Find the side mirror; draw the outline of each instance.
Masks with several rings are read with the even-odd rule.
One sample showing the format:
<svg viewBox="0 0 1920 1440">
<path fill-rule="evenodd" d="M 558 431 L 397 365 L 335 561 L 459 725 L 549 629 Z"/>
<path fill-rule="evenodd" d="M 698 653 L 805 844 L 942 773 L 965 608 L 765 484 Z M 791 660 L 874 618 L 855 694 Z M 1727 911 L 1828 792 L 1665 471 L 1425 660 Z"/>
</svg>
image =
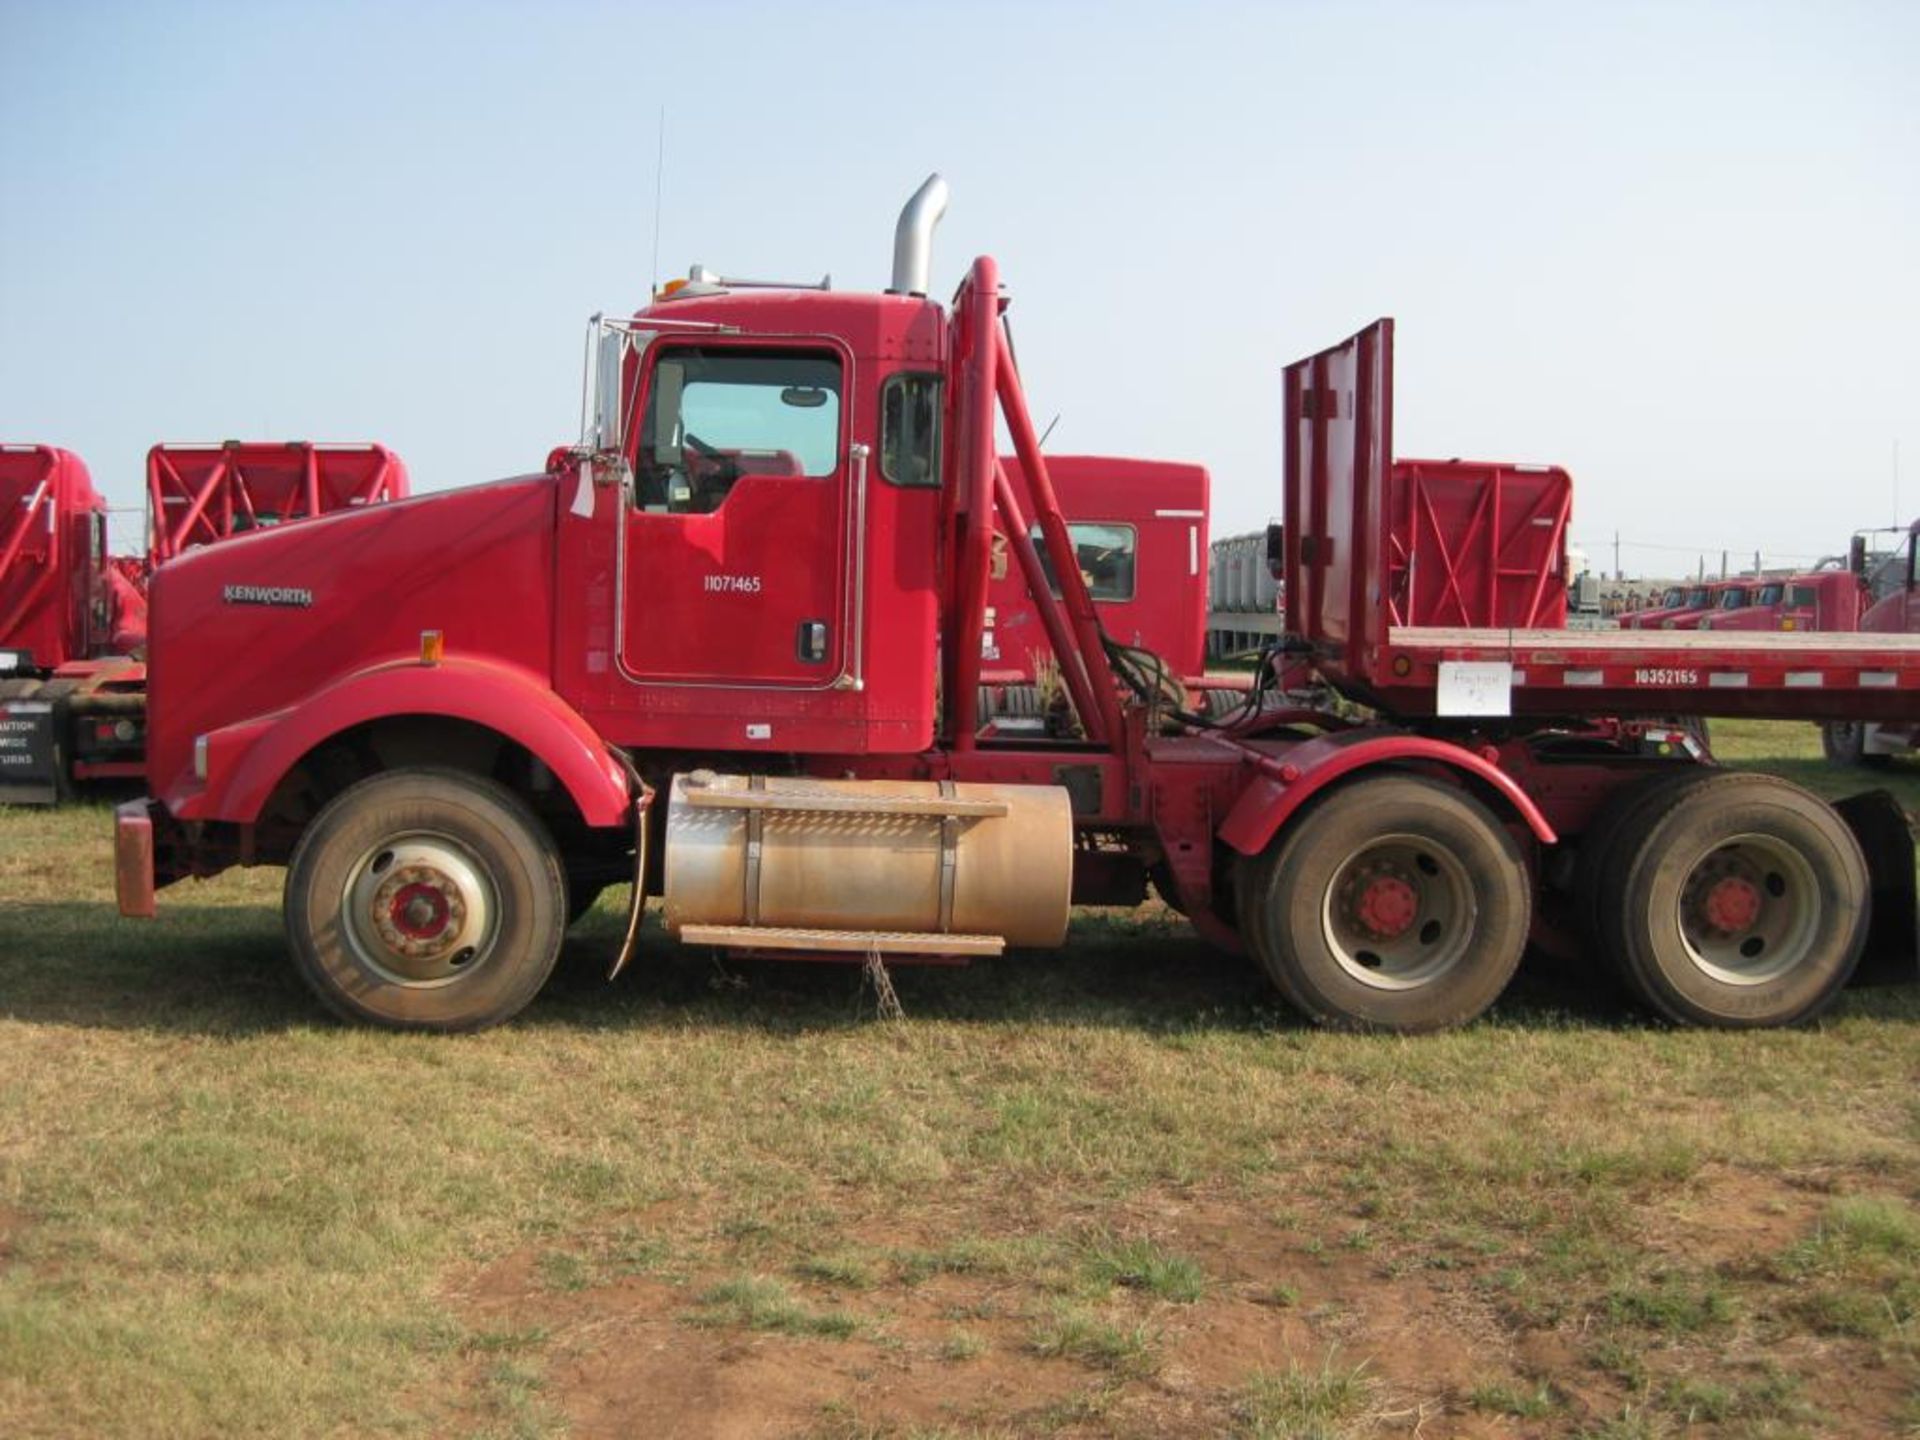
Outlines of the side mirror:
<svg viewBox="0 0 1920 1440">
<path fill-rule="evenodd" d="M 602 454 L 618 452 L 623 448 L 625 418 L 622 405 L 622 384 L 624 364 L 629 342 L 625 331 L 602 324 L 597 316 L 594 322 L 598 328 L 594 375 L 593 423 L 588 442 L 594 452 Z"/>
<path fill-rule="evenodd" d="M 1849 571 L 1856 575 L 1864 575 L 1866 568 L 1867 540 L 1865 534 L 1855 534 L 1850 540 L 1847 565 Z"/>
<path fill-rule="evenodd" d="M 1271 523 L 1266 527 L 1265 546 L 1265 559 L 1269 574 L 1276 581 L 1283 579 L 1285 564 L 1285 540 L 1284 525 L 1280 523 Z"/>
</svg>

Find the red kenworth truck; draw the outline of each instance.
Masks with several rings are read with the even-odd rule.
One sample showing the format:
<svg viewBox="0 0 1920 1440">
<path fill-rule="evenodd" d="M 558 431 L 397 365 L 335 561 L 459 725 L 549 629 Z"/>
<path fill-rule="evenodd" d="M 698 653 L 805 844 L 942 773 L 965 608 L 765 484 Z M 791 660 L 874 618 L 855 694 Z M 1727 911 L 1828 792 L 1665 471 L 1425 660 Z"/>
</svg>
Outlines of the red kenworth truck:
<svg viewBox="0 0 1920 1440">
<path fill-rule="evenodd" d="M 398 458 L 380 446 L 230 441 L 215 445 L 158 445 L 147 457 L 148 553 L 134 558 L 107 553 L 107 507 L 77 455 L 40 444 L 0 446 L 0 804 L 51 804 L 87 781 L 137 780 L 144 774 L 147 590 L 152 567 L 198 546 L 229 540 L 253 530 L 406 495 L 407 473 Z"/>
<path fill-rule="evenodd" d="M 1815 1014 L 1851 976 L 1877 913 L 1913 953 L 1913 841 L 1888 799 L 1836 808 L 1786 781 L 1706 765 L 1660 717 L 1695 713 L 1884 720 L 1916 714 L 1920 639 L 1886 636 L 1600 632 L 1394 623 L 1392 326 L 1387 320 L 1284 371 L 1281 541 L 1290 633 L 1241 709 L 1221 718 L 1183 711 L 1140 657 L 1104 634 L 1016 370 L 998 265 L 976 259 L 948 308 L 928 297 L 929 240 L 947 195 L 935 176 L 902 213 L 890 290 L 869 295 L 729 282 L 701 270 L 628 320 L 596 320 L 589 433 L 548 471 L 285 527 L 180 557 L 155 573 L 151 630 L 150 797 L 119 810 L 115 852 L 122 911 L 152 916 L 156 887 L 241 864 L 286 865 L 285 929 L 299 972 L 341 1015 L 393 1026 L 460 1030 L 506 1020 L 540 991 L 581 897 L 618 878 L 636 882 L 615 974 L 633 953 L 640 905 L 654 892 L 677 942 L 761 955 L 958 958 L 1064 943 L 1073 905 L 1133 905 L 1151 873 L 1206 938 L 1251 955 L 1289 1001 L 1322 1023 L 1418 1031 L 1470 1021 L 1503 991 L 1529 940 L 1613 966 L 1647 1005 L 1681 1022 L 1774 1025 Z M 1003 735 L 979 712 L 984 633 L 999 539 L 1024 579 L 1078 722 L 1072 733 Z M 1020 462 L 1017 475 L 996 456 L 1001 422 Z"/>
</svg>

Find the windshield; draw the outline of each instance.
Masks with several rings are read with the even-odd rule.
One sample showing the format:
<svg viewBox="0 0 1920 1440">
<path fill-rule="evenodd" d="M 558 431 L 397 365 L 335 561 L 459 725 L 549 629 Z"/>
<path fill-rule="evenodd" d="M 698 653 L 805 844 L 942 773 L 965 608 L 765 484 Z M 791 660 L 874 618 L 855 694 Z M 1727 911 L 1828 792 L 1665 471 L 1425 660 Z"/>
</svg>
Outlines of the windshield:
<svg viewBox="0 0 1920 1440">
<path fill-rule="evenodd" d="M 1719 602 L 1719 608 L 1728 609 L 1744 608 L 1751 603 L 1748 598 L 1750 592 L 1746 586 L 1735 586 L 1724 591 Z"/>
<path fill-rule="evenodd" d="M 1813 608 L 1817 602 L 1817 592 L 1816 587 L 1809 585 L 1794 585 L 1791 589 L 1790 604 L 1795 607 Z"/>
<path fill-rule="evenodd" d="M 1706 587 L 1698 587 L 1687 592 L 1684 604 L 1686 608 L 1705 608 L 1711 603 L 1711 591 Z"/>
<path fill-rule="evenodd" d="M 1780 604 L 1785 592 L 1785 586 L 1781 584 L 1770 584 L 1760 588 L 1753 603 L 1760 606 L 1771 606 Z"/>
</svg>

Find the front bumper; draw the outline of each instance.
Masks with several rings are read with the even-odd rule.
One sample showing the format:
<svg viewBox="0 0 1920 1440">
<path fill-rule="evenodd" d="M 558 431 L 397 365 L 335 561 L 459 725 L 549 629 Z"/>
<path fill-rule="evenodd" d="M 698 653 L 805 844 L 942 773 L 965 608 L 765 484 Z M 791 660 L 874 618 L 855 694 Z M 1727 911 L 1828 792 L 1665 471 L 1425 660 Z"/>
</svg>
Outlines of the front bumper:
<svg viewBox="0 0 1920 1440">
<path fill-rule="evenodd" d="M 155 850 L 155 813 L 158 807 L 154 801 L 142 799 L 125 803 L 117 807 L 115 817 L 115 884 L 119 911 L 122 916 L 151 919 L 156 915 Z"/>
</svg>

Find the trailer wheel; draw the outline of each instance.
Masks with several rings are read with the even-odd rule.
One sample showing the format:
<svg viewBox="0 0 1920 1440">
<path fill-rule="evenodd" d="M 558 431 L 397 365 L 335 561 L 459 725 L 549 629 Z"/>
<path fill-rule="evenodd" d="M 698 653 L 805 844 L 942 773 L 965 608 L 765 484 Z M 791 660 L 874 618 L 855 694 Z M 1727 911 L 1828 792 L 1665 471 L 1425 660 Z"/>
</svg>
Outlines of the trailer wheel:
<svg viewBox="0 0 1920 1440">
<path fill-rule="evenodd" d="M 1395 776 L 1357 782 L 1334 792 L 1281 834 L 1274 847 L 1244 868 L 1240 911 L 1244 938 L 1271 980 L 1289 1001 L 1321 1024 L 1415 1032 L 1462 1024 L 1481 1014 L 1503 990 L 1518 964 L 1528 933 L 1531 895 L 1526 864 L 1515 841 L 1482 804 L 1460 790 L 1419 778 Z"/>
<path fill-rule="evenodd" d="M 512 1017 L 534 997 L 555 966 L 565 925 L 567 900 L 560 862 L 545 828 L 520 799 L 498 784 L 463 772 L 422 768 L 389 772 L 358 782 L 329 803 L 302 836 L 289 866 L 283 905 L 287 935 L 300 973 L 324 1003 L 343 1017 L 395 1028 L 455 1031 L 484 1028 Z"/>
<path fill-rule="evenodd" d="M 1829 721 L 1822 725 L 1821 733 L 1823 754 L 1830 764 L 1840 767 L 1884 768 L 1890 763 L 1892 756 L 1869 752 L 1865 749 L 1866 723 L 1858 721 Z"/>
<path fill-rule="evenodd" d="M 1608 866 L 1599 912 L 1600 928 L 1629 985 L 1648 1006 L 1676 1022 L 1731 1028 L 1782 1025 L 1809 1018 L 1830 1003 L 1856 967 L 1868 932 L 1870 883 L 1864 856 L 1850 829 L 1826 803 L 1784 780 L 1755 774 L 1722 774 L 1672 792 L 1640 814 L 1634 832 L 1623 837 L 1621 862 Z"/>
</svg>

